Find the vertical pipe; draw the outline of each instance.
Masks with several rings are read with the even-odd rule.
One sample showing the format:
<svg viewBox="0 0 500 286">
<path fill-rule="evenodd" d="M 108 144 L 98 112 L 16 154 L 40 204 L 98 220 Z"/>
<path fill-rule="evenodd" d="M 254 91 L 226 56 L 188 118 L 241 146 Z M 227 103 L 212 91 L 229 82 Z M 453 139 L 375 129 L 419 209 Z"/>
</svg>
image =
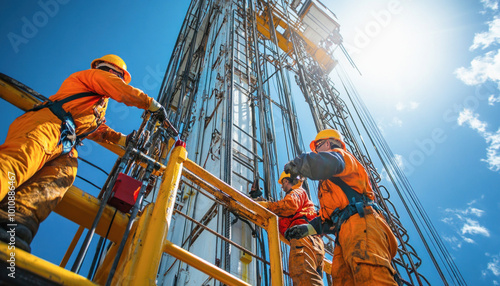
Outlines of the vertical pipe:
<svg viewBox="0 0 500 286">
<path fill-rule="evenodd" d="M 230 66 L 230 77 L 228 85 L 226 80 L 227 76 L 227 70 L 225 67 L 224 80 L 227 90 L 226 102 L 225 143 L 223 180 L 230 185 L 232 184 L 232 161 L 233 153 L 232 146 L 233 136 L 232 132 L 233 124 L 233 101 L 234 79 L 234 18 L 235 10 L 229 9 L 234 13 L 231 13 L 231 19 L 228 26 L 229 31 L 228 36 L 230 45 L 226 46 L 231 47 L 230 62 L 228 63 Z M 230 212 L 223 210 L 224 221 L 225 237 L 231 240 L 231 227 Z M 230 262 L 231 248 L 229 244 L 225 242 L 225 270 L 230 273 L 231 266 Z M 231 5 L 231 3 L 227 5 Z"/>
<path fill-rule="evenodd" d="M 191 65 L 196 45 L 198 32 L 201 22 L 202 8 L 205 0 L 200 0 L 196 17 L 196 25 L 192 39 L 190 44 L 189 49 L 187 60 L 184 71 L 181 77 L 182 81 L 181 92 L 179 98 L 179 102 L 177 112 L 176 120 L 173 122 L 174 126 L 180 126 L 180 121 L 183 116 L 184 106 L 184 100 L 183 100 L 186 95 L 186 88 L 190 73 L 191 69 Z M 196 96 L 196 93 L 193 93 L 193 90 L 191 90 L 192 93 L 188 104 L 188 108 L 191 108 L 192 98 Z M 189 116 L 186 116 L 185 120 L 189 121 Z M 183 140 L 185 139 L 183 135 L 181 138 Z M 184 135 L 184 129 L 181 134 Z"/>
<path fill-rule="evenodd" d="M 269 22 L 269 26 L 271 34 L 271 37 L 275 47 L 275 54 L 276 52 L 279 67 L 278 69 L 280 77 L 282 81 L 283 87 L 285 94 L 285 99 L 287 106 L 288 110 L 292 111 L 293 110 L 291 102 L 291 93 L 284 76 L 283 67 L 278 48 L 279 47 L 274 23 L 272 9 L 271 4 L 270 6 L 268 1 L 266 4 L 267 6 Z M 293 155 L 297 156 L 304 150 L 301 150 L 300 145 L 297 139 L 298 129 L 296 115 L 293 111 L 288 114 L 289 118 L 289 122 L 291 129 L 293 145 L 295 146 Z"/>
<path fill-rule="evenodd" d="M 173 80 L 176 75 L 176 71 L 178 68 L 178 62 L 181 53 L 186 42 L 188 25 L 188 20 L 191 13 L 194 8 L 195 2 L 196 1 L 192 0 L 185 16 L 184 21 L 182 25 L 181 30 L 178 35 L 176 42 L 168 63 L 167 67 L 159 93 L 158 97 L 158 101 L 164 106 L 170 105 L 172 100 L 172 89 L 174 85 L 175 81 Z"/>
<path fill-rule="evenodd" d="M 257 75 L 257 91 L 259 106 L 259 118 L 261 138 L 262 149 L 263 153 L 262 155 L 263 159 L 264 177 L 266 188 L 264 189 L 268 192 L 271 190 L 271 180 L 269 159 L 266 129 L 266 123 L 265 112 L 266 108 L 264 94 L 262 87 L 263 87 L 262 78 L 262 73 L 260 68 L 259 53 L 258 39 L 255 24 L 254 17 L 255 9 L 254 11 L 252 0 L 249 3 L 249 9 L 252 16 L 252 32 L 253 46 L 255 54 L 255 68 Z M 270 196 L 267 192 L 265 197 Z"/>
<path fill-rule="evenodd" d="M 302 66 L 302 60 L 300 57 L 298 50 L 297 51 L 298 46 L 295 40 L 295 35 L 294 31 L 291 27 L 288 15 L 288 11 L 286 2 L 282 0 L 282 5 L 284 9 L 285 15 L 287 20 L 288 32 L 290 36 L 290 40 L 292 44 L 293 50 L 299 73 L 299 79 L 302 86 L 305 98 L 309 105 L 317 131 L 324 129 L 324 125 L 318 117 L 317 114 L 319 113 L 315 110 L 315 106 L 312 103 L 310 99 L 312 98 L 309 93 L 306 83 L 306 78 L 304 70 Z"/>
</svg>

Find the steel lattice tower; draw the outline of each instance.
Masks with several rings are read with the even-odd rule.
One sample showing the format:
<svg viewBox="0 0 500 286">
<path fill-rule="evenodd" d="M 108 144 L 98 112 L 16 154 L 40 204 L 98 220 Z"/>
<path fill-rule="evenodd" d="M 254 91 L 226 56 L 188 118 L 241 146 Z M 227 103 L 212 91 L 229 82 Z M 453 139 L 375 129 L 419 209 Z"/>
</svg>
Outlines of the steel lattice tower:
<svg viewBox="0 0 500 286">
<path fill-rule="evenodd" d="M 316 1 L 299 1 L 222 0 L 218 1 L 192 0 L 170 59 L 158 99 L 167 109 L 170 119 L 181 133 L 181 139 L 186 140 L 189 158 L 243 193 L 248 194 L 262 190 L 264 198 L 276 200 L 281 198 L 277 180 L 284 164 L 305 150 L 300 128 L 312 128 L 299 125 L 295 103 L 299 99 L 307 101 L 316 130 L 335 128 L 343 133 L 348 148 L 368 170 L 379 203 L 388 214 L 388 220 L 399 241 L 398 254 L 393 263 L 407 284 L 418 285 L 430 284 L 417 270 L 422 262 L 409 242 L 409 237 L 389 199 L 388 189 L 380 184 L 381 180 L 368 151 L 360 137 L 359 125 L 367 130 L 363 110 L 351 110 L 328 75 L 336 66 L 334 51 L 343 49 L 339 26 L 333 13 Z M 239 217 L 235 211 L 224 208 L 200 190 L 183 181 L 179 200 L 178 209 L 170 239 L 186 249 L 242 278 L 253 285 L 267 285 L 266 246 L 261 243 L 264 233 Z M 171 258 L 165 257 L 159 272 L 159 281 L 166 285 L 181 285 L 187 281 L 192 285 L 213 285 L 214 281 Z M 314 183 L 310 184 L 310 196 L 317 204 L 317 198 Z M 207 232 L 201 225 L 217 232 L 220 236 Z M 251 253 L 246 252 L 227 241 L 232 241 Z M 349 87 L 344 85 L 347 94 L 352 101 Z M 284 259 L 288 252 L 283 245 Z M 333 239 L 329 237 L 330 253 Z"/>
</svg>

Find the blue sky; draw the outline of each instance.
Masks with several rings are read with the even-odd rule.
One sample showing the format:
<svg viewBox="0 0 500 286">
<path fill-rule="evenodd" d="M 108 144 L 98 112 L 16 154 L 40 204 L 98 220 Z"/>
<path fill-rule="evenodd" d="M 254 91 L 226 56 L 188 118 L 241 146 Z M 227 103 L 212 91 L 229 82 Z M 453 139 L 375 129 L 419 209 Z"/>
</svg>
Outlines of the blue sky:
<svg viewBox="0 0 500 286">
<path fill-rule="evenodd" d="M 469 285 L 498 285 L 500 281 L 500 255 L 498 219 L 500 215 L 500 201 L 497 197 L 500 183 L 500 120 L 499 115 L 500 52 L 499 48 L 500 20 L 497 1 L 450 1 L 372 0 L 348 1 L 331 0 L 324 3 L 338 16 L 345 45 L 364 76 L 360 76 L 344 64 L 357 88 L 406 173 L 413 187 Z M 4 3 L 0 15 L 0 71 L 20 81 L 46 96 L 56 92 L 61 82 L 71 73 L 88 68 L 92 59 L 113 52 L 124 58 L 132 75 L 132 84 L 155 98 L 188 5 L 188 1 L 122 1 L 119 6 L 109 1 L 93 5 L 88 2 L 43 0 L 38 2 L 26 2 L 21 6 L 13 1 Z M 41 227 L 33 243 L 33 253 L 58 264 L 78 227 L 54 214 Z M 111 102 L 107 114 L 108 125 L 126 134 L 139 126 L 141 110 Z M 107 170 L 111 169 L 116 157 L 89 140 L 79 151 L 80 155 Z M 4 140 L 8 126 L 22 112 L 0 100 L 3 122 L 0 126 L 0 142 Z M 101 185 L 107 177 L 81 162 L 79 174 Z M 428 258 L 421 267 L 432 284 L 440 285 L 439 280 Z M 404 220 L 419 255 L 426 256 L 409 222 Z M 95 196 L 98 190 L 78 179 L 75 184 Z M 303 128 L 305 142 L 309 142 L 312 135 Z"/>
</svg>

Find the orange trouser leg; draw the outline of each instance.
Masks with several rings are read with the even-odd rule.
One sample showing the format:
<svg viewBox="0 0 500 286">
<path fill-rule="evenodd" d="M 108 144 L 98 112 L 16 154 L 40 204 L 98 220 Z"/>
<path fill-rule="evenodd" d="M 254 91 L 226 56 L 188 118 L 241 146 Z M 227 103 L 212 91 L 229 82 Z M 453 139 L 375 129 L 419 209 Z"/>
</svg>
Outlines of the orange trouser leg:
<svg viewBox="0 0 500 286">
<path fill-rule="evenodd" d="M 0 201 L 4 198 L 9 190 L 10 185 L 16 188 L 26 181 L 42 168 L 45 163 L 58 156 L 61 152 L 61 146 L 58 146 L 61 122 L 49 109 L 45 108 L 36 112 L 29 112 L 19 117 L 11 124 L 4 144 L 0 146 Z"/>
<path fill-rule="evenodd" d="M 48 162 L 33 176 L 15 190 L 15 198 L 14 203 L 11 203 L 7 196 L 0 204 L 0 221 L 4 221 L 9 218 L 8 213 L 18 223 L 23 224 L 29 228 L 35 236 L 39 224 L 46 219 L 51 212 L 62 199 L 67 190 L 74 182 L 76 175 L 78 163 L 76 150 L 74 149 L 67 154 L 62 155 Z"/>
<path fill-rule="evenodd" d="M 341 246 L 335 245 L 333 254 L 331 274 L 333 282 L 333 285 L 351 286 L 355 285 L 351 269 L 344 259 L 344 254 Z"/>
<path fill-rule="evenodd" d="M 397 249 L 397 241 L 384 219 L 379 214 L 369 214 L 361 218 L 356 214 L 346 221 L 342 225 L 338 240 L 340 245 L 336 245 L 334 251 L 334 258 L 332 262 L 332 273 L 334 285 L 397 285 L 393 277 L 395 272 L 391 265 L 391 261 L 395 254 Z"/>
<path fill-rule="evenodd" d="M 296 239 L 291 240 L 290 246 L 289 267 L 289 272 L 294 286 L 311 285 L 324 285 L 322 280 L 324 261 L 323 263 L 324 253 L 324 244 L 321 237 L 315 235 L 296 240 Z"/>
</svg>

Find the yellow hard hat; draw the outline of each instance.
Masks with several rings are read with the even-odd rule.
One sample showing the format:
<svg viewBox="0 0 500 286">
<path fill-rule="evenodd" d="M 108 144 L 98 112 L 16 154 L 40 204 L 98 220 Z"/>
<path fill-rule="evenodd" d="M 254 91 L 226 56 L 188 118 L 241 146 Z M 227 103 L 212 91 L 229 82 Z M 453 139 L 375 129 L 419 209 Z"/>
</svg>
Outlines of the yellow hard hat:
<svg viewBox="0 0 500 286">
<path fill-rule="evenodd" d="M 330 138 L 338 140 L 342 145 L 342 149 L 346 149 L 346 147 L 341 135 L 337 130 L 331 129 L 327 129 L 320 131 L 316 136 L 314 140 L 310 143 L 310 147 L 311 151 L 316 152 L 316 142 L 319 140 L 329 139 Z"/>
<path fill-rule="evenodd" d="M 91 68 L 96 68 L 97 64 L 100 62 L 105 62 L 110 64 L 116 67 L 121 71 L 122 71 L 124 75 L 124 79 L 125 83 L 129 84 L 131 80 L 131 76 L 129 72 L 127 71 L 127 67 L 124 61 L 119 56 L 111 54 L 109 54 L 97 59 L 93 60 L 91 64 Z"/>
<path fill-rule="evenodd" d="M 282 185 L 283 183 L 282 184 L 283 179 L 287 178 L 288 179 L 291 181 L 292 181 L 291 175 L 286 173 L 283 171 L 280 176 L 278 183 Z M 295 189 L 301 187 L 303 183 L 303 179 L 301 178 L 300 177 L 297 184 L 292 186 L 292 189 Z"/>
<path fill-rule="evenodd" d="M 282 184 L 282 180 L 285 178 L 287 178 L 291 180 L 291 178 L 290 174 L 288 174 L 283 171 L 280 176 L 278 182 L 280 184 Z"/>
</svg>

